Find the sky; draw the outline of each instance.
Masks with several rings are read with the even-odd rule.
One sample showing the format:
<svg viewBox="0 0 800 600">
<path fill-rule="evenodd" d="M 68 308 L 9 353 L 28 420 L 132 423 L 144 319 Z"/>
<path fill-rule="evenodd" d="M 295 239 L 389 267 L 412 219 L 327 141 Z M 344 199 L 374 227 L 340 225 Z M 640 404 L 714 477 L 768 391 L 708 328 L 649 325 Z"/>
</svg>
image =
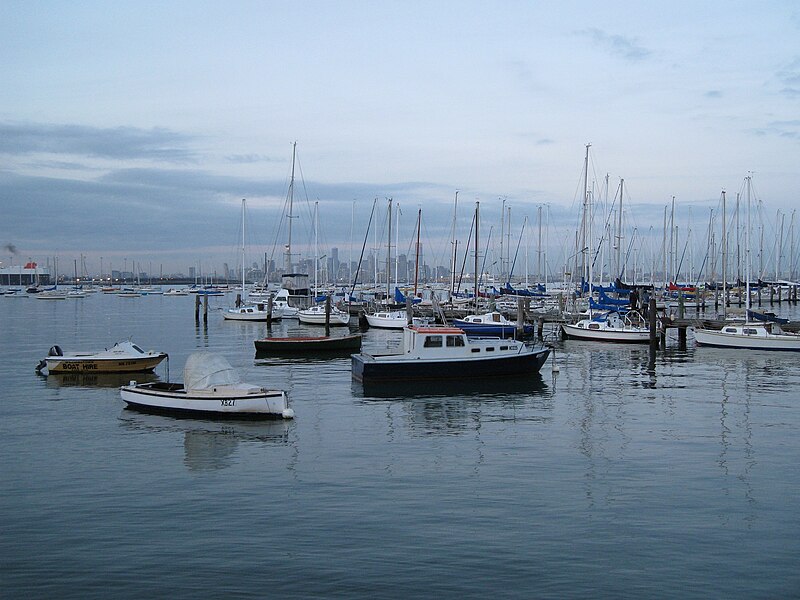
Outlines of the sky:
<svg viewBox="0 0 800 600">
<path fill-rule="evenodd" d="M 654 257 L 662 238 L 664 209 L 675 197 L 675 221 L 703 254 L 712 209 L 718 212 L 723 189 L 732 201 L 748 173 L 774 239 L 781 210 L 787 230 L 800 196 L 800 6 L 795 2 L 643 2 L 305 1 L 46 2 L 6 0 L 0 4 L 0 259 L 3 265 L 58 256 L 62 266 L 83 255 L 90 271 L 98 271 L 100 257 L 117 267 L 138 261 L 143 270 L 186 273 L 192 264 L 208 270 L 240 261 L 241 199 L 247 198 L 248 255 L 279 257 L 286 239 L 284 214 L 295 141 L 297 149 L 293 243 L 297 252 L 313 254 L 313 205 L 318 202 L 318 247 L 358 253 L 366 234 L 372 247 L 385 235 L 387 197 L 400 205 L 399 250 L 409 250 L 419 208 L 423 210 L 421 235 L 431 261 L 448 265 L 454 198 L 458 190 L 457 236 L 464 248 L 476 202 L 481 202 L 481 244 L 499 244 L 503 206 L 512 215 L 504 243 L 514 247 L 526 222 L 525 248 L 538 243 L 535 219 L 543 206 L 549 261 L 562 262 L 572 253 L 583 197 L 582 171 L 586 144 L 590 144 L 590 184 L 600 201 L 608 175 L 610 198 L 623 178 L 625 227 Z M 378 206 L 371 232 L 366 228 L 375 198 Z"/>
</svg>

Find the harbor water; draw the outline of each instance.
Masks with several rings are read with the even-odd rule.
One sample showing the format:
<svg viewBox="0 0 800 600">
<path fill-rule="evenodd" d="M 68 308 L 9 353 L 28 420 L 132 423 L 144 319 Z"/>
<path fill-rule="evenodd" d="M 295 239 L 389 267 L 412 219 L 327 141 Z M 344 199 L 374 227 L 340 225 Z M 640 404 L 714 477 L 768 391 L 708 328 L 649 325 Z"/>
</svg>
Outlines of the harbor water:
<svg viewBox="0 0 800 600">
<path fill-rule="evenodd" d="M 800 368 L 796 354 L 696 348 L 690 335 L 686 351 L 673 338 L 651 363 L 648 347 L 551 340 L 556 350 L 538 377 L 516 381 L 364 387 L 351 379 L 350 358 L 255 358 L 253 340 L 266 334 L 266 324 L 223 321 L 221 311 L 233 298 L 211 298 L 207 324 L 194 322 L 194 297 L 93 295 L 64 302 L 0 297 L 0 358 L 3 392 L 0 396 L 0 521 L 0 587 L 3 598 L 786 598 L 800 597 Z M 222 353 L 239 371 L 243 381 L 286 390 L 297 417 L 292 421 L 235 422 L 148 415 L 124 408 L 118 387 L 143 375 L 38 377 L 33 369 L 55 343 L 66 351 L 102 349 L 129 337 L 143 348 L 169 352 L 170 362 L 157 368 L 155 376 L 181 381 L 184 360 L 198 348 Z M 363 345 L 374 350 L 399 344 L 399 332 L 366 331 Z M 295 322 L 273 326 L 274 334 L 321 331 Z"/>
</svg>

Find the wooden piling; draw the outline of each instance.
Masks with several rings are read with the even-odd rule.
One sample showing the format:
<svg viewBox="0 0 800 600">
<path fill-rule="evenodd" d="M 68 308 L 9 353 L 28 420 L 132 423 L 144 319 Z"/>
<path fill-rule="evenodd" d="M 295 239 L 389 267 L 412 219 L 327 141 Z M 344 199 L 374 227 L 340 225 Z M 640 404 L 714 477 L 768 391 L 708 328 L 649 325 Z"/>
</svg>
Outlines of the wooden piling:
<svg viewBox="0 0 800 600">
<path fill-rule="evenodd" d="M 331 299 L 330 295 L 327 295 L 325 305 L 325 336 L 328 337 L 330 336 L 330 325 L 331 303 Z"/>
<path fill-rule="evenodd" d="M 270 294 L 268 298 L 267 305 L 267 320 L 266 322 L 268 327 L 271 326 L 272 321 L 273 307 L 273 294 Z"/>
<path fill-rule="evenodd" d="M 656 302 L 655 297 L 651 297 L 648 306 L 648 313 L 650 336 L 650 350 L 655 351 L 658 347 L 657 315 Z"/>
<path fill-rule="evenodd" d="M 199 323 L 200 301 L 200 299 L 199 295 L 195 294 L 195 321 Z"/>
<path fill-rule="evenodd" d="M 203 319 L 204 323 L 207 322 L 208 318 L 208 294 L 204 294 L 203 297 Z"/>
<path fill-rule="evenodd" d="M 518 334 L 522 334 L 524 331 L 524 316 L 525 318 L 524 302 L 522 297 L 518 295 L 517 300 L 517 322 L 516 327 Z"/>
</svg>

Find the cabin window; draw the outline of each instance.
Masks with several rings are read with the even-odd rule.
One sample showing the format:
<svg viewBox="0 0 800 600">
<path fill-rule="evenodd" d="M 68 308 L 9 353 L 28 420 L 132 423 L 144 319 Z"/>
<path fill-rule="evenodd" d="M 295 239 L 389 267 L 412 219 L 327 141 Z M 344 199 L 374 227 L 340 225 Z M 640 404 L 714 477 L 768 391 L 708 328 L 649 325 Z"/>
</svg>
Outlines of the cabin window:
<svg viewBox="0 0 800 600">
<path fill-rule="evenodd" d="M 476 353 L 480 352 L 480 348 L 472 348 L 471 351 L 472 353 Z"/>
<path fill-rule="evenodd" d="M 746 335 L 757 335 L 757 330 L 752 328 L 745 328 L 744 330 L 743 328 L 743 333 Z"/>
<path fill-rule="evenodd" d="M 492 315 L 492 318 L 493 322 L 500 322 L 500 315 L 496 313 Z"/>
<path fill-rule="evenodd" d="M 144 354 L 144 352 L 141 348 L 134 344 L 133 343 L 133 348 L 140 353 Z"/>
<path fill-rule="evenodd" d="M 434 335 L 432 336 L 427 336 L 424 343 L 424 347 L 429 348 L 438 348 L 442 347 L 442 335 Z"/>
<path fill-rule="evenodd" d="M 493 347 L 486 347 L 485 351 L 486 350 L 488 352 L 492 352 L 496 349 Z"/>
<path fill-rule="evenodd" d="M 509 350 L 509 346 L 501 346 L 500 349 L 501 351 L 505 351 Z"/>
<path fill-rule="evenodd" d="M 462 336 L 458 335 L 448 335 L 446 338 L 446 343 L 447 347 L 463 347 L 465 344 Z"/>
<path fill-rule="evenodd" d="M 737 333 L 737 330 L 734 328 L 726 328 L 725 331 L 727 333 L 733 333 L 733 334 Z"/>
<path fill-rule="evenodd" d="M 588 325 L 588 329 L 590 329 L 595 330 L 600 329 L 600 325 L 596 323 L 591 323 Z"/>
</svg>

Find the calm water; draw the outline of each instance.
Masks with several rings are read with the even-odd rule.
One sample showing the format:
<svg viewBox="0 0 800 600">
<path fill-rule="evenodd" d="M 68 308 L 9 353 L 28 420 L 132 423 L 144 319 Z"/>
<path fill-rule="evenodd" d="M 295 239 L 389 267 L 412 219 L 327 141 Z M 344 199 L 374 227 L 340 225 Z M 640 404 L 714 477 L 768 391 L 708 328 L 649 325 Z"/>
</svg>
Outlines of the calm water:
<svg viewBox="0 0 800 600">
<path fill-rule="evenodd" d="M 675 339 L 649 370 L 647 348 L 558 341 L 555 374 L 549 361 L 538 379 L 449 390 L 430 386 L 371 390 L 351 381 L 349 360 L 254 359 L 253 339 L 264 334 L 266 325 L 224 322 L 219 311 L 210 311 L 207 327 L 194 325 L 192 296 L 124 298 L 98 295 L 81 300 L 55 301 L 0 298 L 0 364 L 3 372 L 0 418 L 0 587 L 4 598 L 422 597 L 485 598 L 784 598 L 800 596 L 800 367 L 796 355 L 702 349 L 677 350 Z M 67 350 L 93 350 L 129 337 L 145 348 L 169 352 L 172 379 L 181 380 L 184 359 L 198 347 L 220 351 L 251 382 L 287 389 L 297 416 L 294 422 L 237 423 L 150 416 L 125 409 L 116 387 L 132 377 L 95 381 L 37 377 L 33 368 L 54 343 Z M 397 343 L 397 333 L 369 331 L 364 344 L 374 348 Z M 212 308 L 230 301 L 216 298 Z"/>
</svg>

